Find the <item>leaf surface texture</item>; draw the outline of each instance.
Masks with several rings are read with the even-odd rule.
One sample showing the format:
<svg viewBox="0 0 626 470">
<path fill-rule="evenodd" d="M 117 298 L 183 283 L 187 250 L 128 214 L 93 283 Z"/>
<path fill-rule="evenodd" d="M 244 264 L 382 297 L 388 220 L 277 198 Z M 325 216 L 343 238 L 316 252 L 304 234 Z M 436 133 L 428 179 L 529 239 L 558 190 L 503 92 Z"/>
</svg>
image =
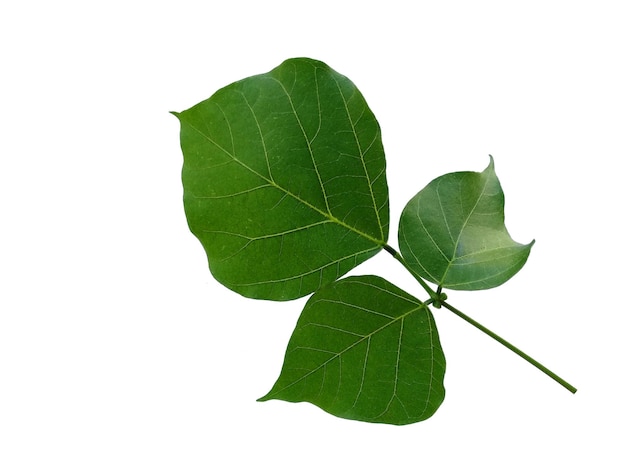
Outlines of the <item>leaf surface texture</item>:
<svg viewBox="0 0 626 470">
<path fill-rule="evenodd" d="M 378 252 L 388 239 L 389 213 L 384 153 L 378 123 L 360 92 L 351 81 L 321 62 L 309 59 L 290 59 L 268 73 L 243 79 L 220 90 L 207 100 L 181 113 L 175 113 L 181 123 L 181 145 L 184 157 L 183 175 L 185 213 L 191 230 L 204 246 L 214 278 L 230 288 L 248 297 L 281 300 L 302 297 L 335 280 Z"/>
</svg>

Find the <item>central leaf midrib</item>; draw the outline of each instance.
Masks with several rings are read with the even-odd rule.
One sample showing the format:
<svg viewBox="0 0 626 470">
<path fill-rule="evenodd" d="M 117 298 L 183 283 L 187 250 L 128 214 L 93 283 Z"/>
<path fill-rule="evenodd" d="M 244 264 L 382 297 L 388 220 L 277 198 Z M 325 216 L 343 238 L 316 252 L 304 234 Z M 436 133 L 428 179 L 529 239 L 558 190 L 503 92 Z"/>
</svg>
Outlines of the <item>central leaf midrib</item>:
<svg viewBox="0 0 626 470">
<path fill-rule="evenodd" d="M 398 321 L 403 321 L 405 318 L 421 309 L 425 308 L 425 305 L 421 304 L 405 313 L 390 320 L 389 322 L 378 328 L 369 334 L 363 336 L 352 344 L 337 353 L 333 353 L 333 356 L 322 363 L 293 382 L 278 390 L 273 393 L 267 395 L 267 399 L 281 393 L 287 389 L 290 388 L 313 374 L 317 372 L 328 364 L 349 351 L 351 349 L 355 347 L 365 340 L 369 340 L 376 334 L 397 322 Z M 364 368 L 367 366 L 364 363 Z"/>
<path fill-rule="evenodd" d="M 381 247 L 385 245 L 385 240 L 380 240 L 346 223 L 327 212 L 319 208 L 276 183 L 273 179 L 269 178 L 253 169 L 247 165 L 226 149 L 220 145 L 195 126 L 188 122 L 187 124 L 195 131 L 213 145 L 219 149 L 236 163 L 262 180 L 273 187 L 313 210 L 332 222 L 337 224 L 355 233 L 373 243 Z"/>
<path fill-rule="evenodd" d="M 458 258 L 457 253 L 458 246 L 462 237 L 462 235 L 479 203 L 483 197 L 485 193 L 488 184 L 489 176 L 483 180 L 481 177 L 481 181 L 483 181 L 483 186 L 479 195 L 470 211 L 468 213 L 462 225 L 454 242 L 454 247 L 451 259 L 448 261 L 448 265 L 441 278 L 440 284 L 443 285 L 450 269 Z M 437 190 L 437 196 L 440 203 L 441 204 L 440 196 Z M 478 175 L 482 177 L 483 173 Z"/>
</svg>

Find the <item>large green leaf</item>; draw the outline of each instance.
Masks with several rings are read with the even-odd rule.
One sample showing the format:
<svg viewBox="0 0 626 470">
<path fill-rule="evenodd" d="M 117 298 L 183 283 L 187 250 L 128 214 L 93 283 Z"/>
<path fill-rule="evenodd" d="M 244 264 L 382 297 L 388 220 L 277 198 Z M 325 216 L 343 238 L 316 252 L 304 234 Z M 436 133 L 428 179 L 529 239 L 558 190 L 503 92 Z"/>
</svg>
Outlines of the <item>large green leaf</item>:
<svg viewBox="0 0 626 470">
<path fill-rule="evenodd" d="M 401 252 L 408 265 L 421 276 L 444 287 L 460 290 L 475 290 L 492 288 L 504 283 L 522 268 L 528 257 L 534 241 L 526 245 L 520 244 L 512 240 L 504 224 L 504 195 L 494 169 L 494 163 L 491 157 L 489 166 L 482 172 L 461 172 L 446 174 L 434 180 L 409 201 L 401 216 L 399 230 L 399 244 Z"/>
<path fill-rule="evenodd" d="M 271 391 L 259 401 L 278 399 L 293 402 L 308 401 L 336 416 L 357 420 L 395 424 L 407 424 L 427 419 L 435 412 L 444 399 L 443 379 L 445 370 L 445 360 L 432 314 L 424 304 L 382 278 L 374 276 L 344 278 L 316 292 L 306 304 L 288 346 L 281 374 Z"/>
<path fill-rule="evenodd" d="M 181 145 L 184 156 L 183 177 L 185 210 L 190 229 L 199 239 L 207 252 L 210 268 L 215 278 L 228 287 L 248 297 L 283 300 L 301 297 L 338 278 L 360 263 L 377 253 L 387 240 L 389 220 L 388 193 L 385 172 L 385 160 L 378 123 L 361 94 L 352 82 L 321 62 L 303 58 L 288 60 L 268 73 L 243 79 L 220 90 L 207 100 L 181 113 L 174 113 L 181 122 Z"/>
</svg>

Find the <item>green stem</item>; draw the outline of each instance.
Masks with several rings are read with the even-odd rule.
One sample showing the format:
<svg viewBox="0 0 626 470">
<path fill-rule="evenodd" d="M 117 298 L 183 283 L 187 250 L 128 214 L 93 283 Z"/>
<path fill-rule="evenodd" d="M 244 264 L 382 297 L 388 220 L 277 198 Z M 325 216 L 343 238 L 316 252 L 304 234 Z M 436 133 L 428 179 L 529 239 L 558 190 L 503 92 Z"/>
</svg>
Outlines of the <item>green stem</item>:
<svg viewBox="0 0 626 470">
<path fill-rule="evenodd" d="M 572 393 L 576 393 L 577 389 L 566 381 L 553 372 L 531 357 L 513 345 L 482 325 L 451 305 L 444 301 L 441 305 L 491 337 L 533 365 L 553 379 Z"/>
<path fill-rule="evenodd" d="M 434 290 L 407 264 L 402 255 L 390 246 L 386 244 L 382 247 L 393 256 L 396 260 L 400 262 L 427 292 L 431 299 L 436 300 L 437 296 Z"/>
</svg>

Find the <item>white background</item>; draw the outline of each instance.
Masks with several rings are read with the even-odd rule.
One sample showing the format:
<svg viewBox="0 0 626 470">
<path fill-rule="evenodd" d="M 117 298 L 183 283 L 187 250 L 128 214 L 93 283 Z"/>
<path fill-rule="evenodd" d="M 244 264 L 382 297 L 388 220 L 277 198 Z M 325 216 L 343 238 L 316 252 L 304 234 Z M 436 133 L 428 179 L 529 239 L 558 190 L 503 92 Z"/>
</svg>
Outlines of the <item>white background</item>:
<svg viewBox="0 0 626 470">
<path fill-rule="evenodd" d="M 124 2 L 4 2 L 0 14 L 0 468 L 5 469 L 397 468 L 482 469 L 624 468 L 624 254 L 622 229 L 626 143 L 626 15 L 618 1 L 432 2 L 254 1 Z M 507 226 L 516 241 L 537 240 L 526 267 L 505 286 L 485 292 L 449 294 L 451 302 L 546 364 L 580 389 L 576 396 L 446 310 L 435 313 L 447 360 L 446 401 L 431 420 L 403 427 L 340 420 L 308 404 L 254 401 L 269 390 L 279 373 L 286 344 L 304 301 L 276 303 L 243 299 L 212 279 L 201 246 L 188 231 L 183 211 L 178 121 L 168 111 L 188 108 L 234 80 L 267 71 L 295 55 L 318 58 L 355 81 L 382 124 L 393 218 L 390 243 L 397 247 L 395 227 L 405 202 L 432 179 L 446 172 L 485 169 L 491 153 L 507 199 Z M 418 296 L 423 292 L 385 252 L 356 269 L 355 273 L 378 273 Z"/>
</svg>

